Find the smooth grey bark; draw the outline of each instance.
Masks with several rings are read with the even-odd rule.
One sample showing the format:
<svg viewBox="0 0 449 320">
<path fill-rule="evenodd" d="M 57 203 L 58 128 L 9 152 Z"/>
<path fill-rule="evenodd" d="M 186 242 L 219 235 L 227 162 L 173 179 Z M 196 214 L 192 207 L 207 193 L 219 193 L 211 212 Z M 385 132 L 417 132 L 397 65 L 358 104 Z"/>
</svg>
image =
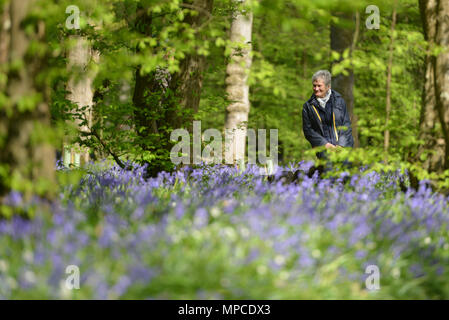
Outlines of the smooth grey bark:
<svg viewBox="0 0 449 320">
<path fill-rule="evenodd" d="M 73 46 L 68 49 L 67 56 L 67 67 L 70 77 L 67 86 L 67 99 L 78 106 L 71 113 L 82 113 L 87 123 L 82 124 L 83 120 L 78 118 L 74 120 L 76 126 L 80 133 L 89 133 L 92 126 L 92 113 L 94 90 L 92 85 L 95 75 L 88 71 L 88 66 L 91 60 L 99 60 L 99 52 L 92 50 L 89 40 L 83 36 L 69 36 L 73 42 Z M 81 147 L 77 144 L 73 146 L 65 143 L 63 147 L 65 165 L 72 164 L 78 165 L 87 163 L 89 160 L 89 149 L 85 147 Z M 85 111 L 81 111 L 82 107 L 87 107 Z"/>
<path fill-rule="evenodd" d="M 250 111 L 249 92 L 248 77 L 252 62 L 250 54 L 252 47 L 251 43 L 252 33 L 252 21 L 253 17 L 252 12 L 247 12 L 245 15 L 239 12 L 234 12 L 231 24 L 230 40 L 234 43 L 243 43 L 245 47 L 241 50 L 233 49 L 231 53 L 231 60 L 227 66 L 226 89 L 230 103 L 226 109 L 225 132 L 226 136 L 225 151 L 225 159 L 226 163 L 234 163 L 244 160 L 245 154 L 247 127 L 248 116 Z M 245 0 L 236 0 L 236 2 L 245 4 Z"/>
</svg>

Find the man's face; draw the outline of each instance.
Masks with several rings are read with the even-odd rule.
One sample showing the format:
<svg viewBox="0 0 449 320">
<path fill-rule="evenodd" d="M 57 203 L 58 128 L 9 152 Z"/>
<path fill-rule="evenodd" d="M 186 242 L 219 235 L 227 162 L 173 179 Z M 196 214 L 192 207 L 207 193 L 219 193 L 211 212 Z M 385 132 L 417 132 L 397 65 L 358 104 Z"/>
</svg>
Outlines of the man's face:
<svg viewBox="0 0 449 320">
<path fill-rule="evenodd" d="M 318 79 L 313 82 L 313 91 L 316 97 L 320 98 L 324 98 L 330 87 L 331 86 L 328 86 L 326 87 L 323 80 L 322 79 Z"/>
</svg>

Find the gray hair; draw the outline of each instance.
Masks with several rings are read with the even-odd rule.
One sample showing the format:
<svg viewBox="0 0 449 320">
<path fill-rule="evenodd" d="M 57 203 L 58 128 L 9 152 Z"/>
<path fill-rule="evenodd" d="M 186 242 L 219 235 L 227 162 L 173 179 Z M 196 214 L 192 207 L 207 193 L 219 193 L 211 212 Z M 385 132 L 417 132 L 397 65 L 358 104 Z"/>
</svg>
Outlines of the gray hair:
<svg viewBox="0 0 449 320">
<path fill-rule="evenodd" d="M 329 87 L 331 84 L 331 73 L 327 70 L 319 70 L 313 75 L 312 80 L 312 84 L 315 80 L 322 79 L 326 87 Z"/>
</svg>

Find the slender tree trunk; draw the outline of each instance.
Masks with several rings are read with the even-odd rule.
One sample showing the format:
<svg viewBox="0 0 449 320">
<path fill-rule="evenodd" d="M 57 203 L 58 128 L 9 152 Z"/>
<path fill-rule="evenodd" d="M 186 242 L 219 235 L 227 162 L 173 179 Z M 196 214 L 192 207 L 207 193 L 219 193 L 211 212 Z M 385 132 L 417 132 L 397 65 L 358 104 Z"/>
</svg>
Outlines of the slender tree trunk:
<svg viewBox="0 0 449 320">
<path fill-rule="evenodd" d="M 232 42 L 237 43 L 243 42 L 246 46 L 241 50 L 232 49 L 231 60 L 227 66 L 226 91 L 231 102 L 226 109 L 225 131 L 228 138 L 225 144 L 225 157 L 226 163 L 235 163 L 233 162 L 244 160 L 245 154 L 246 139 L 248 115 L 250 110 L 249 93 L 248 76 L 252 61 L 250 54 L 251 53 L 252 19 L 253 19 L 252 12 L 249 12 L 245 15 L 239 12 L 234 12 L 232 20 L 230 38 Z M 245 0 L 236 2 L 245 4 Z"/>
<path fill-rule="evenodd" d="M 423 87 L 421 112 L 420 117 L 420 122 L 419 139 L 425 142 L 419 146 L 417 154 L 417 159 L 421 162 L 424 169 L 433 172 L 439 172 L 444 168 L 445 146 L 446 144 L 442 132 L 436 105 L 436 101 L 434 79 L 434 68 L 431 50 L 435 44 L 438 0 L 420 0 L 419 2 L 425 38 L 430 46 L 425 59 L 425 82 Z M 426 157 L 421 159 L 422 154 Z"/>
<path fill-rule="evenodd" d="M 7 65 L 9 56 L 10 34 L 10 30 L 11 24 L 10 15 L 9 2 L 5 2 L 0 9 L 1 10 L 0 15 L 0 75 L 7 76 Z M 0 138 L 7 135 L 7 119 L 6 114 L 1 105 L 0 107 Z M 4 92 L 5 88 L 5 84 L 2 82 L 0 82 L 0 92 Z"/>
<path fill-rule="evenodd" d="M 331 50 L 338 52 L 342 56 L 345 50 L 349 50 L 349 57 L 351 60 L 351 67 L 348 71 L 348 75 L 339 74 L 333 77 L 332 82 L 332 88 L 341 94 L 345 100 L 351 121 L 353 137 L 354 137 L 354 147 L 359 147 L 359 143 L 357 127 L 357 118 L 354 114 L 354 98 L 353 94 L 354 80 L 354 75 L 352 65 L 352 55 L 355 48 L 359 32 L 359 16 L 345 12 L 337 12 L 333 14 L 343 20 L 351 20 L 355 19 L 356 24 L 355 28 L 348 28 L 332 22 L 330 35 L 331 41 Z M 333 61 L 332 65 L 339 62 L 344 59 L 342 57 L 337 61 Z"/>
<path fill-rule="evenodd" d="M 391 30 L 390 31 L 391 35 L 389 49 L 389 55 L 387 67 L 387 71 L 386 94 L 386 113 L 385 124 L 386 128 L 384 132 L 384 150 L 385 154 L 387 156 L 390 143 L 390 131 L 388 127 L 389 125 L 391 109 L 391 87 L 392 69 L 393 61 L 394 39 L 394 34 L 396 22 L 397 13 L 396 12 L 397 0 L 395 0 L 393 7 L 392 20 Z"/>
<path fill-rule="evenodd" d="M 67 55 L 68 64 L 67 66 L 70 77 L 67 86 L 67 99 L 78 106 L 72 113 L 78 113 L 82 114 L 82 119 L 75 119 L 75 123 L 80 133 L 89 133 L 92 125 L 92 112 L 94 91 L 92 87 L 94 75 L 89 72 L 88 67 L 90 60 L 99 60 L 99 52 L 93 52 L 88 39 L 83 36 L 70 36 L 74 42 L 74 46 L 69 49 Z M 89 162 L 89 149 L 85 147 L 81 147 L 77 144 L 73 146 L 66 144 L 64 147 L 64 162 L 66 165 L 73 164 L 76 166 Z M 87 122 L 83 124 L 83 119 Z M 87 109 L 82 110 L 83 106 Z"/>
<path fill-rule="evenodd" d="M 358 130 L 358 117 L 356 113 L 354 111 L 354 99 L 353 97 L 353 102 L 352 111 L 350 114 L 351 118 L 352 130 L 354 141 L 354 147 L 356 148 L 360 147 L 359 137 Z M 354 69 L 353 64 L 353 57 L 360 31 L 360 13 L 356 10 L 355 17 L 356 23 L 354 35 L 350 54 L 351 58 L 351 66 L 352 70 Z"/>
<path fill-rule="evenodd" d="M 302 52 L 302 64 L 303 74 L 303 78 L 306 79 L 307 77 L 307 53 L 305 47 Z"/>
<path fill-rule="evenodd" d="M 449 169 L 449 2 L 446 0 L 439 0 L 437 7 L 437 19 L 436 26 L 435 43 L 442 48 L 443 51 L 437 56 L 433 56 L 432 61 L 434 68 L 434 82 L 436 102 L 436 106 L 442 129 L 445 142 L 445 147 L 444 170 Z"/>
<path fill-rule="evenodd" d="M 3 64 L 7 63 L 8 59 L 9 46 L 10 42 L 10 33 L 9 28 L 10 30 L 11 22 L 9 12 L 9 2 L 6 2 L 1 9 L 0 18 L 0 72 L 4 72 Z M 2 91 L 3 89 L 1 86 L 0 88 Z"/>
<path fill-rule="evenodd" d="M 23 191 L 29 195 L 33 188 L 26 188 L 27 180 L 46 187 L 39 191 L 42 195 L 51 196 L 53 192 L 55 165 L 55 155 L 53 146 L 48 142 L 44 130 L 50 126 L 50 113 L 47 92 L 42 84 L 37 83 L 36 78 L 40 71 L 44 68 L 47 57 L 27 53 L 32 41 L 45 41 L 45 26 L 42 20 L 34 21 L 34 32 L 30 33 L 26 20 L 29 11 L 35 4 L 35 0 L 15 0 L 10 3 L 10 14 L 11 24 L 10 33 L 9 62 L 22 61 L 24 66 L 19 69 L 9 70 L 6 91 L 9 106 L 12 110 L 5 122 L 6 126 L 5 135 L 0 148 L 0 165 L 7 168 L 8 178 L 13 179 L 15 184 L 23 186 Z M 42 96 L 33 107 L 25 111 L 18 106 L 24 98 L 36 98 L 38 93 Z M 2 177 L 0 181 L 0 197 L 10 190 L 11 184 Z"/>
</svg>

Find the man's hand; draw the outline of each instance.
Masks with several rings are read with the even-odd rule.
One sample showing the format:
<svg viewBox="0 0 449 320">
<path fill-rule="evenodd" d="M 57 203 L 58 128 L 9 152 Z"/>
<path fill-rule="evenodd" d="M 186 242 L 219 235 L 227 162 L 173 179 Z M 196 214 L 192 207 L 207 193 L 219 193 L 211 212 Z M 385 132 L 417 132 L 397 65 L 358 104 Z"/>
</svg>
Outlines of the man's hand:
<svg viewBox="0 0 449 320">
<path fill-rule="evenodd" d="M 336 148 L 336 146 L 330 143 L 326 143 L 325 148 L 328 149 L 332 149 Z"/>
</svg>

